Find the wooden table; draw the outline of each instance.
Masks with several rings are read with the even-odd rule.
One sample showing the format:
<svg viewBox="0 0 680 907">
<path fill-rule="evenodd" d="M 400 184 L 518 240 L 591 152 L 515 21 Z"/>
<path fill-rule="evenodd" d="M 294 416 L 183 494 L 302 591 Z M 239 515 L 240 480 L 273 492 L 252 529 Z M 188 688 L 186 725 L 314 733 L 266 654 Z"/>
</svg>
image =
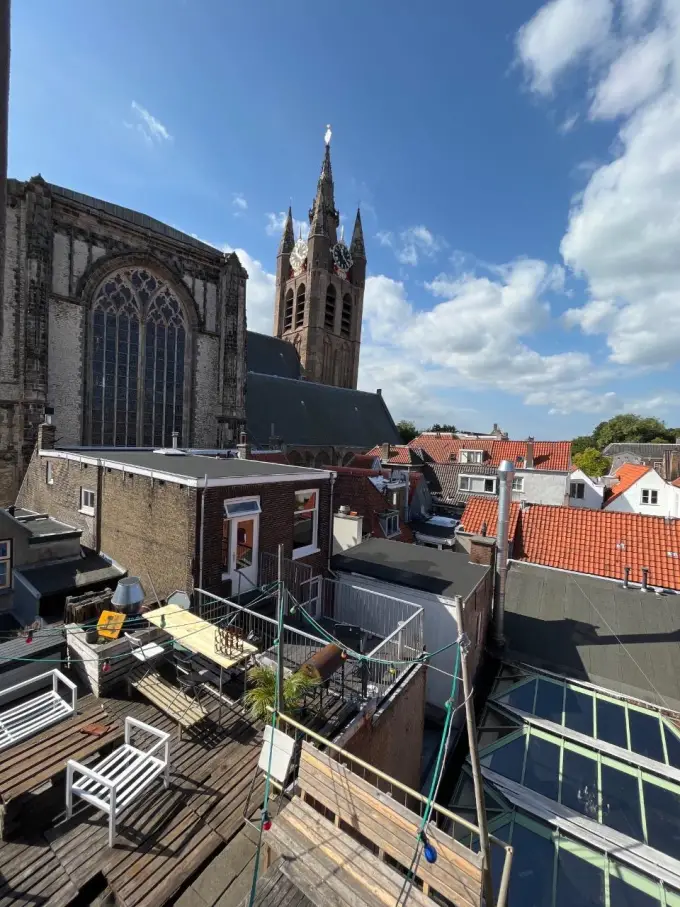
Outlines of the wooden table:
<svg viewBox="0 0 680 907">
<path fill-rule="evenodd" d="M 81 760 L 121 742 L 124 733 L 118 722 L 109 716 L 99 704 L 88 705 L 78 714 L 4 751 L 0 765 L 0 838 L 4 839 L 5 835 L 18 820 L 24 797 L 47 781 L 53 781 L 65 771 L 66 763 L 70 758 Z M 84 729 L 91 725 L 101 725 L 103 733 L 97 734 L 89 733 Z"/>
<path fill-rule="evenodd" d="M 149 612 L 144 615 L 149 622 L 158 627 L 174 639 L 184 648 L 210 661 L 219 667 L 219 688 L 218 693 L 220 705 L 220 721 L 223 697 L 222 688 L 223 672 L 244 663 L 258 651 L 257 647 L 240 638 L 231 652 L 220 652 L 218 641 L 218 627 L 176 604 L 171 604 Z M 207 684 L 204 688 L 209 689 Z"/>
</svg>

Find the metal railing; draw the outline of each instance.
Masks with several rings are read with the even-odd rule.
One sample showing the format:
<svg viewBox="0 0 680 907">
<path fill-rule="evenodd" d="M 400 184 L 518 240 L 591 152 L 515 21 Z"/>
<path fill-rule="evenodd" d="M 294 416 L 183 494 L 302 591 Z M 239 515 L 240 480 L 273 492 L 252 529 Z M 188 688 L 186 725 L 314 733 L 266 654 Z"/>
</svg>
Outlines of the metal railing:
<svg viewBox="0 0 680 907">
<path fill-rule="evenodd" d="M 298 601 L 302 601 L 303 584 L 313 577 L 313 568 L 306 564 L 286 558 L 282 558 L 282 574 L 281 579 L 285 586 Z M 278 581 L 278 553 L 261 552 L 259 559 L 259 581 L 262 586 Z"/>
<path fill-rule="evenodd" d="M 306 739 L 314 744 L 332 752 L 335 759 L 379 791 L 386 792 L 391 798 L 400 803 L 422 818 L 428 805 L 428 798 L 318 734 L 312 731 L 299 722 L 285 714 L 279 714 L 279 728 L 299 741 Z M 430 822 L 472 851 L 479 838 L 479 828 L 473 823 L 436 802 L 432 807 Z M 513 853 L 513 847 L 490 833 L 489 840 L 494 847 L 504 850 L 504 860 L 495 907 L 506 907 Z M 485 866 L 482 871 L 490 873 L 492 868 Z M 464 844 L 465 838 L 470 843 Z M 464 829 L 466 834 L 460 833 Z"/>
<path fill-rule="evenodd" d="M 410 602 L 367 589 L 357 584 L 332 579 L 324 577 L 322 599 L 324 616 L 330 617 L 339 622 L 359 625 L 364 630 L 382 639 L 386 639 L 397 629 L 400 622 L 405 623 L 416 613 L 422 613 L 422 609 Z"/>
</svg>

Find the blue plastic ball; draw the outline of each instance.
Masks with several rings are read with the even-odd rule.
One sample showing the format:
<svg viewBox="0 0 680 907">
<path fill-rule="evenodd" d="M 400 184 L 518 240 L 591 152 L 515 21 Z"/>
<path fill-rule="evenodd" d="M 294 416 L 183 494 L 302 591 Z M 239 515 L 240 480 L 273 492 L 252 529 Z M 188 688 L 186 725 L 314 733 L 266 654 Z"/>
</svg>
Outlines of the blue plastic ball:
<svg viewBox="0 0 680 907">
<path fill-rule="evenodd" d="M 429 843 L 426 843 L 424 849 L 424 854 L 426 859 L 428 863 L 432 864 L 436 863 L 437 857 L 437 852 L 433 845 Z"/>
</svg>

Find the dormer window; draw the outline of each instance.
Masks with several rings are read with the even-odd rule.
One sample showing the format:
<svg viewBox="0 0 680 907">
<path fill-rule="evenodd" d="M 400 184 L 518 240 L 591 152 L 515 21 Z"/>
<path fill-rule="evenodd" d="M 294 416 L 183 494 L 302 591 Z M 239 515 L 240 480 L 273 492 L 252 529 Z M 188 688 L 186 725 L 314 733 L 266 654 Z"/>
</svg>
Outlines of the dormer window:
<svg viewBox="0 0 680 907">
<path fill-rule="evenodd" d="M 460 450 L 460 462 L 468 464 L 482 464 L 484 451 L 480 450 Z"/>
</svg>

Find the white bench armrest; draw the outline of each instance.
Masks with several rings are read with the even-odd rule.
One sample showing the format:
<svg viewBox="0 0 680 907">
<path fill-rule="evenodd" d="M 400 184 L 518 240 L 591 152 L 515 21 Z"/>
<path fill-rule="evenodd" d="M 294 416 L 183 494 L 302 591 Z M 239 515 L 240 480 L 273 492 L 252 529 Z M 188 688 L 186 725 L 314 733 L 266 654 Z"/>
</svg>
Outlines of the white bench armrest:
<svg viewBox="0 0 680 907">
<path fill-rule="evenodd" d="M 157 738 L 160 741 L 149 750 L 145 750 L 149 755 L 156 751 L 162 745 L 168 742 L 170 738 L 170 734 L 153 727 L 137 719 L 128 716 L 125 719 L 125 743 L 129 745 L 132 727 L 135 727 Z"/>
<path fill-rule="evenodd" d="M 115 789 L 115 782 L 103 776 L 94 770 L 83 765 L 75 760 L 69 759 L 67 762 L 67 769 L 71 778 L 76 773 L 84 775 L 103 785 L 111 791 Z"/>
<path fill-rule="evenodd" d="M 70 691 L 71 707 L 75 713 L 76 708 L 77 690 L 77 686 L 58 669 L 53 669 L 52 673 L 53 677 L 53 689 L 55 693 L 58 692 L 58 684 L 60 680 Z"/>
</svg>

